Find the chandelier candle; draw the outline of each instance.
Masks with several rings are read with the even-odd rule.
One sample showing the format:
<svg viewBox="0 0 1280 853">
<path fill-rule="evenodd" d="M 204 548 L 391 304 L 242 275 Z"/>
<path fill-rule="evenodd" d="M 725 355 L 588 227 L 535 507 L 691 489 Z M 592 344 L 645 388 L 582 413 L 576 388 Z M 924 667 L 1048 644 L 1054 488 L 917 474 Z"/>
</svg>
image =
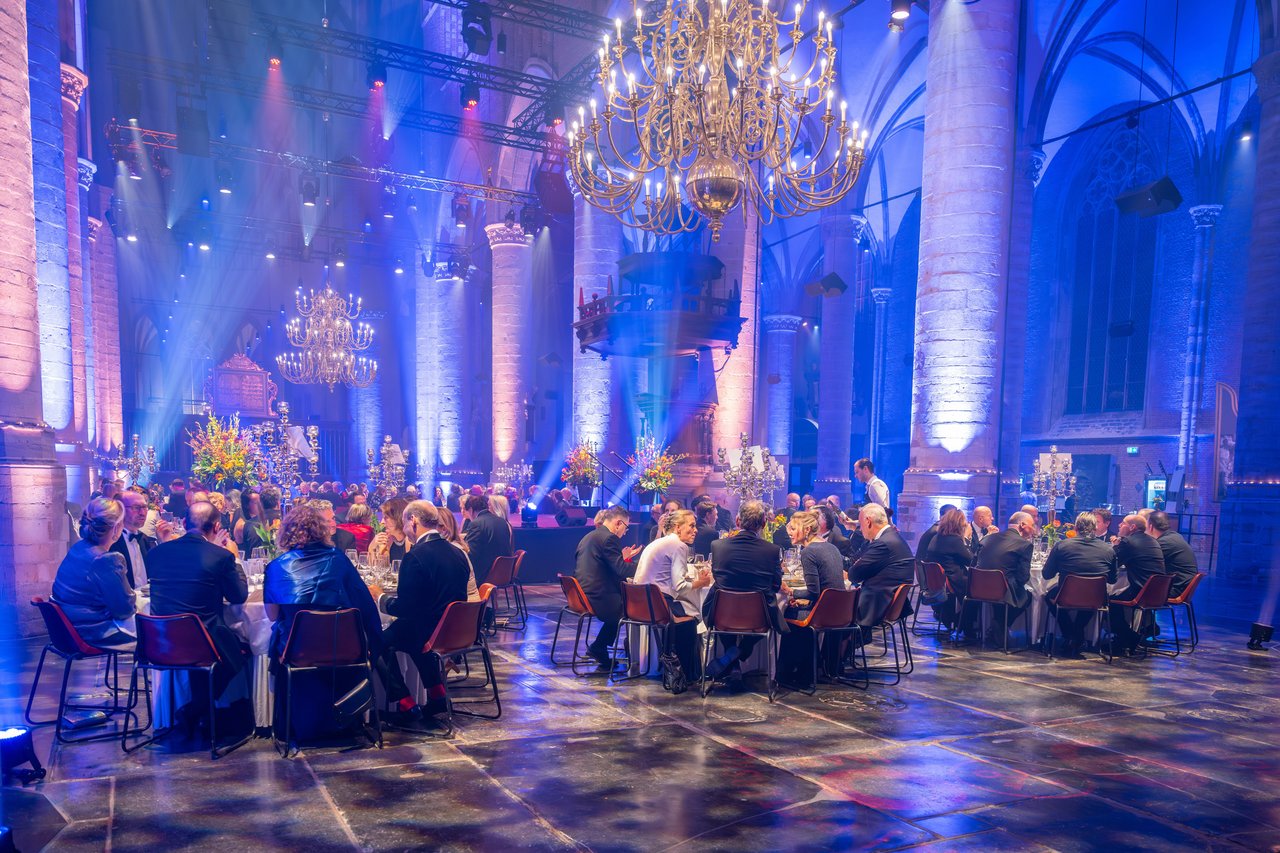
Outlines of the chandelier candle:
<svg viewBox="0 0 1280 853">
<path fill-rule="evenodd" d="M 331 392 L 338 383 L 358 388 L 370 387 L 377 374 L 377 360 L 355 354 L 368 349 L 372 342 L 373 328 L 366 323 L 351 324 L 362 312 L 362 300 L 358 298 L 352 304 L 350 296 L 344 299 L 327 286 L 318 294 L 313 291 L 305 297 L 299 287 L 296 297 L 297 309 L 300 316 L 287 323 L 286 331 L 290 344 L 300 351 L 277 356 L 277 367 L 286 380 L 295 384 L 326 384 Z"/>
</svg>

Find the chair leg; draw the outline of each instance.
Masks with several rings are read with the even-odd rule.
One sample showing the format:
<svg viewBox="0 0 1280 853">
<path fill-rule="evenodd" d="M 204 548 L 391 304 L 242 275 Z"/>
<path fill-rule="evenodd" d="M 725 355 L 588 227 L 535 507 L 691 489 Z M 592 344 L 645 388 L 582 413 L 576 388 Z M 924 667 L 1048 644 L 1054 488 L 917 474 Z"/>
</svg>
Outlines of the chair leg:
<svg viewBox="0 0 1280 853">
<path fill-rule="evenodd" d="M 1190 651 L 1194 653 L 1199 643 L 1198 623 L 1196 618 L 1193 604 L 1190 600 L 1183 604 L 1186 613 L 1190 640 Z"/>
<path fill-rule="evenodd" d="M 781 637 L 771 630 L 764 642 L 768 643 L 767 656 L 767 696 L 770 703 L 774 702 L 777 692 L 776 667 L 777 669 L 778 646 Z M 816 688 L 816 663 L 815 665 L 815 690 Z"/>
<path fill-rule="evenodd" d="M 47 720 L 34 720 L 31 715 L 31 711 L 44 665 L 46 657 L 50 649 L 50 645 L 46 645 L 42 650 L 29 695 L 24 716 L 27 723 L 34 725 L 45 725 L 56 722 L 56 718 Z"/>
<path fill-rule="evenodd" d="M 495 714 L 484 714 L 457 708 L 450 693 L 448 697 L 448 702 L 450 715 L 456 714 L 466 716 L 488 719 L 499 719 L 502 712 L 495 672 L 493 666 L 491 654 L 486 644 L 481 644 L 480 649 L 487 682 L 491 687 L 491 699 L 496 708 Z M 460 705 L 468 705 L 486 700 L 480 699 L 456 703 Z"/>
<path fill-rule="evenodd" d="M 556 627 L 553 636 L 553 643 L 550 652 L 550 660 L 553 667 L 558 667 L 564 665 L 557 662 L 555 658 L 555 652 L 558 641 L 558 636 L 561 630 L 563 617 L 568 608 L 563 606 L 557 614 Z"/>
<path fill-rule="evenodd" d="M 66 696 L 70 672 L 73 662 L 71 658 L 67 658 L 65 662 L 63 677 L 61 683 L 57 714 L 55 725 L 55 739 L 60 743 L 70 743 L 71 741 L 64 738 L 63 733 L 63 720 L 66 708 Z"/>
<path fill-rule="evenodd" d="M 700 687 L 701 696 L 705 698 L 708 694 L 710 683 L 708 671 L 714 648 L 714 642 L 715 632 L 712 630 L 707 632 L 704 638 L 703 643 L 702 675 Z"/>
</svg>

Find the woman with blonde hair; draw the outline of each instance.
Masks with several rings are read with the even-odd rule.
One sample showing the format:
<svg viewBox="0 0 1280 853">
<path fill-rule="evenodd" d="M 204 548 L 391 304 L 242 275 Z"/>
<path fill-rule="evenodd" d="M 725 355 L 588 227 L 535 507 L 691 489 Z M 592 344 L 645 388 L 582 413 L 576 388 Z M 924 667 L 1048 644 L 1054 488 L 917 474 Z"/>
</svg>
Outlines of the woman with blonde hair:
<svg viewBox="0 0 1280 853">
<path fill-rule="evenodd" d="M 59 566 L 52 586 L 52 600 L 58 604 L 86 642 L 95 647 L 114 650 L 131 650 L 136 643 L 135 602 L 133 591 L 128 582 L 124 555 L 109 550 L 123 532 L 125 511 L 123 505 L 115 499 L 95 498 L 86 506 L 80 522 L 80 540 L 71 547 Z"/>
<path fill-rule="evenodd" d="M 474 570 L 470 558 L 470 548 L 466 541 L 460 534 L 456 519 L 448 510 L 442 509 L 438 512 L 439 520 L 438 529 L 442 537 L 460 549 L 467 556 L 469 568 L 468 591 L 468 601 L 480 601 Z"/>
<path fill-rule="evenodd" d="M 830 589 L 845 590 L 844 558 L 835 544 L 818 537 L 819 513 L 813 510 L 795 512 L 787 523 L 786 529 L 794 547 L 799 548 L 805 587 L 802 598 L 792 597 L 787 617 L 801 620 L 816 603 L 823 590 Z M 817 673 L 813 672 L 813 643 L 817 641 L 812 629 L 797 627 L 782 635 L 778 666 L 779 680 L 794 687 L 801 687 L 815 682 Z M 830 635 L 824 643 L 822 660 L 829 676 L 838 675 L 841 641 L 836 635 Z M 783 583 L 782 592 L 792 596 L 792 591 Z"/>
<path fill-rule="evenodd" d="M 368 552 L 374 533 L 371 523 L 373 519 L 372 511 L 366 504 L 354 503 L 348 508 L 345 521 L 337 527 L 346 531 L 352 535 L 355 541 L 357 551 L 363 553 Z"/>
</svg>

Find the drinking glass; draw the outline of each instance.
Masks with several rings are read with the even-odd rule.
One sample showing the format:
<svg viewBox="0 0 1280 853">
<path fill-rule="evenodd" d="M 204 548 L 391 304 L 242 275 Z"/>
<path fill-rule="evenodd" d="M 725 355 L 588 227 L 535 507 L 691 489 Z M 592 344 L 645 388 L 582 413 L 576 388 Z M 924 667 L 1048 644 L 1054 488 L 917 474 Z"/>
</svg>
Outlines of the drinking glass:
<svg viewBox="0 0 1280 853">
<path fill-rule="evenodd" d="M 352 549 L 349 549 L 344 552 L 346 556 L 354 565 L 358 565 L 358 555 L 356 550 Z"/>
</svg>

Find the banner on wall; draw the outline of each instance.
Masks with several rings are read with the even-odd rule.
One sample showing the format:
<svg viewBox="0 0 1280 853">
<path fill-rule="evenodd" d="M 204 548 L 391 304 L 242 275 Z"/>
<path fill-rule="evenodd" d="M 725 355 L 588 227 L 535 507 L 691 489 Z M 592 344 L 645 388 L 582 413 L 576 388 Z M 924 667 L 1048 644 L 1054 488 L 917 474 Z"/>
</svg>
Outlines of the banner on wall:
<svg viewBox="0 0 1280 853">
<path fill-rule="evenodd" d="M 1214 447 L 1214 480 L 1213 501 L 1218 502 L 1226 500 L 1228 484 L 1233 473 L 1235 456 L 1238 409 L 1238 399 L 1235 389 L 1219 381 L 1216 385 L 1216 421 Z"/>
</svg>

